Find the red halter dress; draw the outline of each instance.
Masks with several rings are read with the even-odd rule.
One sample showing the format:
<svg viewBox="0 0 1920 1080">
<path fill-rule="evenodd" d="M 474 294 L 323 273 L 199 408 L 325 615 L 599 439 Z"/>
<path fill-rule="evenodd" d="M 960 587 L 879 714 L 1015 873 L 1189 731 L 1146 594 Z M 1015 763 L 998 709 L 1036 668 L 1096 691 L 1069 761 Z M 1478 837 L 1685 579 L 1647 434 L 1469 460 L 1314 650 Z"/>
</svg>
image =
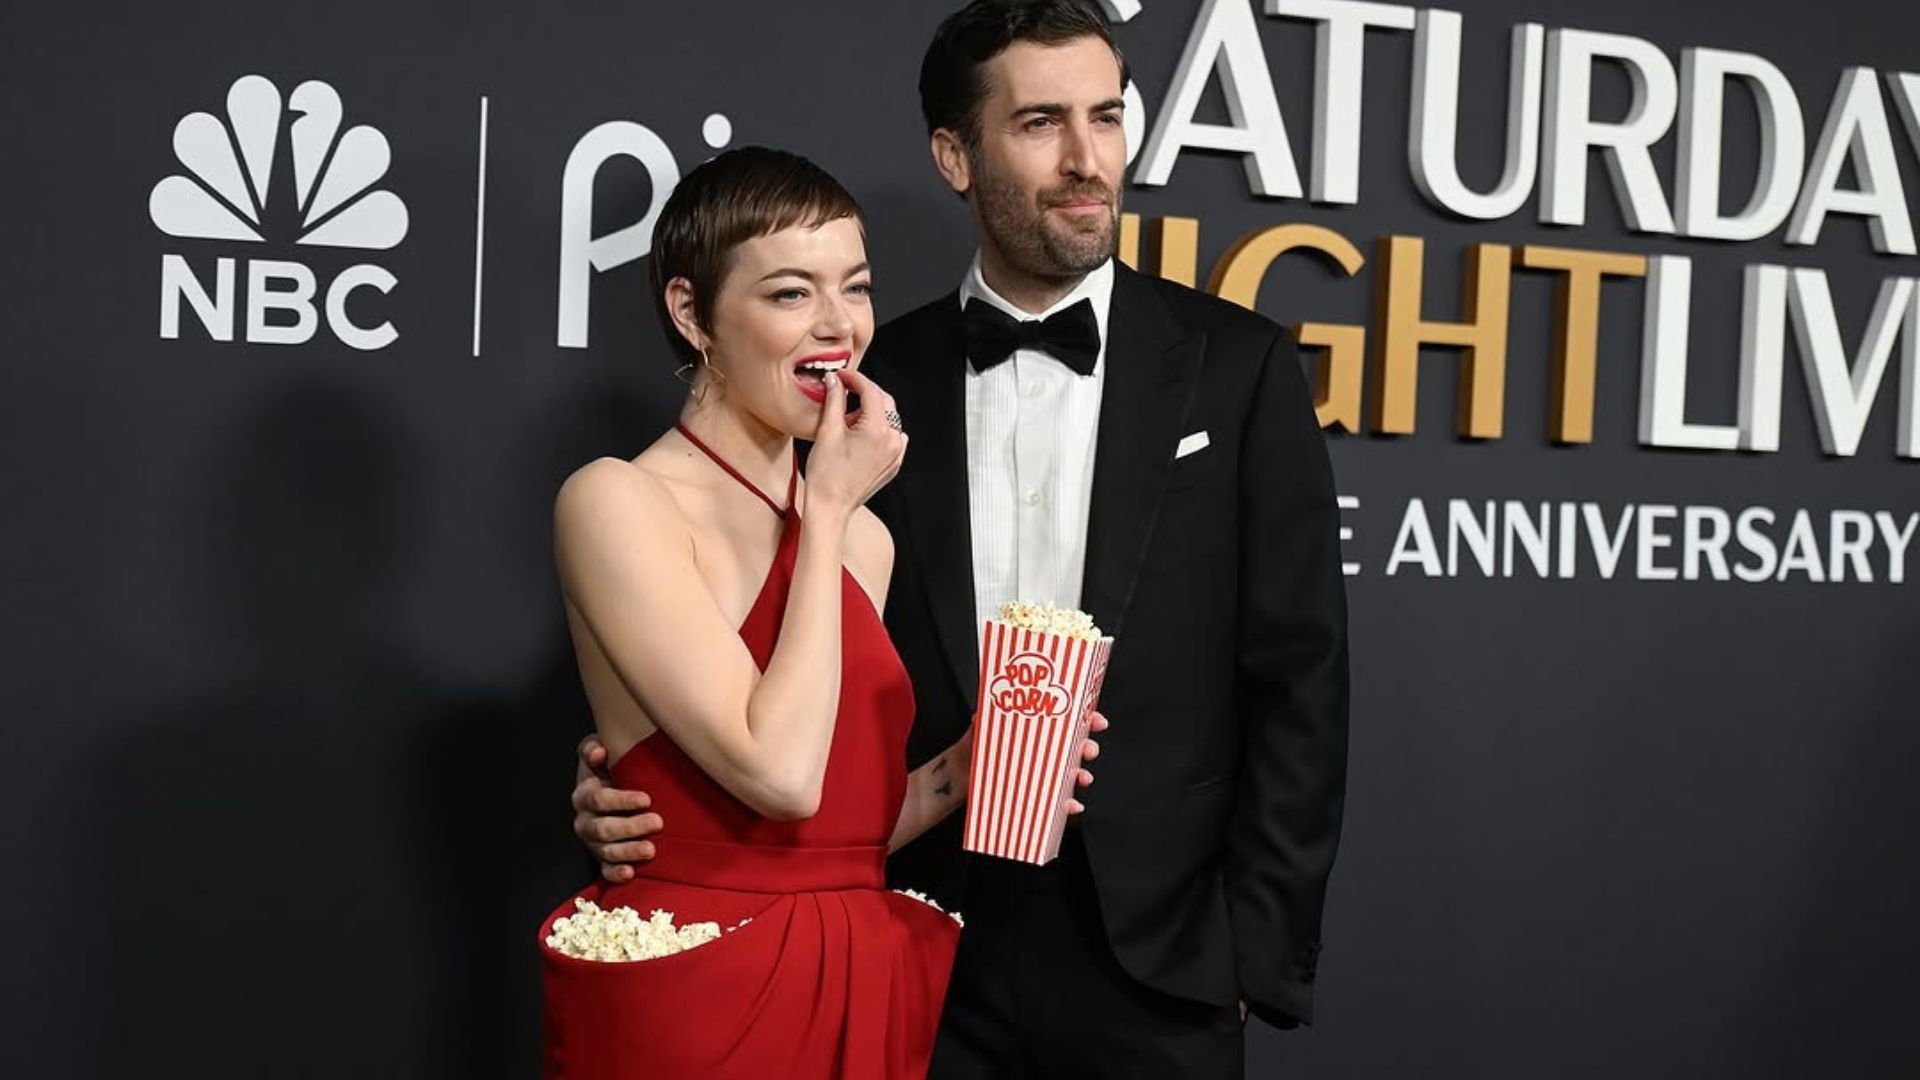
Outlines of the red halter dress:
<svg viewBox="0 0 1920 1080">
<path fill-rule="evenodd" d="M 629 906 L 644 920 L 655 908 L 672 912 L 677 925 L 709 920 L 732 929 L 711 942 L 657 960 L 595 962 L 561 955 L 544 944 L 555 919 L 575 913 L 572 897 L 545 919 L 538 935 L 545 976 L 545 1076 L 551 1080 L 659 1080 L 780 1077 L 801 1080 L 904 1080 L 925 1075 L 959 931 L 949 915 L 885 887 L 883 863 L 906 789 L 905 746 L 915 707 L 906 673 L 865 591 L 842 569 L 842 670 L 839 709 L 818 813 L 802 821 L 775 821 L 761 817 L 720 787 L 659 730 L 623 755 L 610 769 L 615 786 L 649 793 L 667 828 L 655 838 L 656 858 L 636 866 L 636 879 L 616 885 L 598 883 L 576 894 L 606 909 Z M 790 481 L 786 511 L 683 428 L 690 441 L 784 518 L 774 564 L 738 633 L 763 671 L 774 650 L 788 595 L 801 528 Z"/>
</svg>

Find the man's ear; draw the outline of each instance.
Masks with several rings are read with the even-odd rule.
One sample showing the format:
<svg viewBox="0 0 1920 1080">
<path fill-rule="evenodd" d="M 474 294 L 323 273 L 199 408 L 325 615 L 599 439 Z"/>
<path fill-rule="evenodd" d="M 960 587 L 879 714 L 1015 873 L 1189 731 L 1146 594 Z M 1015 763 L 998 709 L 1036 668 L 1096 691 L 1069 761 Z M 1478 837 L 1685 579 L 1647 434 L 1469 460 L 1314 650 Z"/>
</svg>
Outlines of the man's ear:
<svg viewBox="0 0 1920 1080">
<path fill-rule="evenodd" d="M 935 164 L 944 179 L 956 194 L 965 197 L 971 188 L 971 162 L 968 149 L 958 133 L 948 127 L 934 131 L 930 138 L 930 150 Z"/>
</svg>

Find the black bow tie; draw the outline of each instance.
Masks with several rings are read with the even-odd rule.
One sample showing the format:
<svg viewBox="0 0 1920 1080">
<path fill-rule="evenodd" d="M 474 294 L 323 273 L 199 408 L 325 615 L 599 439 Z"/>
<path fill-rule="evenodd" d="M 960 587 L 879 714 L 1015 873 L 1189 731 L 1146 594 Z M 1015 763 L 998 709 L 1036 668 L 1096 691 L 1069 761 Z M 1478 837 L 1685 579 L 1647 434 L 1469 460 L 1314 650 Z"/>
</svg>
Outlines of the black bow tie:
<svg viewBox="0 0 1920 1080">
<path fill-rule="evenodd" d="M 964 312 L 967 354 L 975 371 L 984 372 L 1007 360 L 1015 350 L 1023 348 L 1045 352 L 1081 376 L 1093 374 L 1101 343 L 1098 325 L 1091 300 L 1084 299 L 1043 320 L 1017 320 L 994 305 L 978 299 L 972 299 L 965 305 Z"/>
</svg>

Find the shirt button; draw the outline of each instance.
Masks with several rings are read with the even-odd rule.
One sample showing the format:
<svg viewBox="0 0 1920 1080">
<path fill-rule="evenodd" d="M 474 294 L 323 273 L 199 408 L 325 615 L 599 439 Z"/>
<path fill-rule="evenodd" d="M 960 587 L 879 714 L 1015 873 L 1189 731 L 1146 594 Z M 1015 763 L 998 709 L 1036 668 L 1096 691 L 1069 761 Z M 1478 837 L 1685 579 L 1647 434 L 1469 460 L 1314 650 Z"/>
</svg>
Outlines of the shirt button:
<svg viewBox="0 0 1920 1080">
<path fill-rule="evenodd" d="M 1030 506 L 1036 506 L 1040 504 L 1041 500 L 1041 493 L 1037 490 L 1031 490 L 1026 494 L 1025 499 L 1026 503 Z"/>
<path fill-rule="evenodd" d="M 1030 398 L 1038 398 L 1043 393 L 1043 387 L 1037 380 L 1027 384 L 1023 391 L 1026 397 Z"/>
</svg>

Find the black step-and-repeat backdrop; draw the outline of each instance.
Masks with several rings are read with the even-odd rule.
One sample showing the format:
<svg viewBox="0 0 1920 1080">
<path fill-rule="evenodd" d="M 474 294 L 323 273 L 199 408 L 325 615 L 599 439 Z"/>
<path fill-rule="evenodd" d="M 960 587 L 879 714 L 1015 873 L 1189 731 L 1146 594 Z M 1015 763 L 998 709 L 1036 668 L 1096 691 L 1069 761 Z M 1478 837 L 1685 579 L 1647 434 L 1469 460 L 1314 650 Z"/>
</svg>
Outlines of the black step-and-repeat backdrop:
<svg viewBox="0 0 1920 1080">
<path fill-rule="evenodd" d="M 599 454 L 632 455 L 669 422 L 679 397 L 644 288 L 650 222 L 677 177 L 720 147 L 767 142 L 815 156 L 865 201 L 884 315 L 951 289 L 970 255 L 968 222 L 929 166 L 913 88 L 920 52 L 945 3 L 704 4 L 14 5 L 0 19 L 0 129 L 7 136 L 0 385 L 0 835 L 5 838 L 3 1067 L 6 1076 L 525 1077 L 537 1048 L 536 918 L 587 871 L 568 830 L 572 743 L 587 728 L 549 561 L 549 499 L 570 469 Z M 1917 1074 L 1919 637 L 1920 303 L 1914 225 L 1920 142 L 1920 13 L 1895 5 L 1732 0 L 1489 0 L 1463 12 L 1341 0 L 1114 0 L 1132 66 L 1128 258 L 1300 326 L 1340 479 L 1354 629 L 1356 703 L 1349 825 L 1330 900 L 1317 1027 L 1252 1036 L 1251 1075 L 1366 1078 L 1898 1077 Z"/>
</svg>

